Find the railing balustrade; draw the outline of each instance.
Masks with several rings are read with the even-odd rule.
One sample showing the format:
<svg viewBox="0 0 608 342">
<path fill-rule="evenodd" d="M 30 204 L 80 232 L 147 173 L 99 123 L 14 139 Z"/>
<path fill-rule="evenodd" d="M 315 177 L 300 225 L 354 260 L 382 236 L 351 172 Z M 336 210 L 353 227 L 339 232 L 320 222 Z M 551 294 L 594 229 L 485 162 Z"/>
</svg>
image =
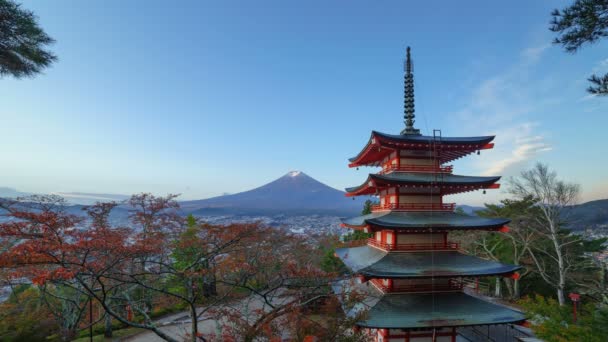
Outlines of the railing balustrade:
<svg viewBox="0 0 608 342">
<path fill-rule="evenodd" d="M 392 172 L 417 172 L 440 173 L 452 173 L 453 169 L 452 165 L 445 166 L 441 166 L 437 167 L 438 166 L 416 165 L 405 165 L 401 166 L 393 165 L 386 165 L 381 170 L 380 174 L 384 174 Z"/>
<path fill-rule="evenodd" d="M 454 211 L 457 204 L 453 203 L 404 203 L 400 204 L 392 203 L 387 203 L 385 204 L 380 204 L 372 205 L 371 209 L 374 211 L 390 210 L 399 211 Z"/>
<path fill-rule="evenodd" d="M 370 238 L 367 240 L 367 244 L 376 247 L 389 251 L 405 251 L 438 250 L 459 250 L 459 244 L 454 242 L 438 243 L 400 243 L 402 244 L 387 243 L 378 241 L 374 238 Z"/>
<path fill-rule="evenodd" d="M 450 279 L 447 284 L 408 284 L 394 285 L 394 283 L 392 287 L 385 285 L 382 279 L 371 279 L 370 281 L 384 292 L 408 292 L 412 293 L 417 292 L 431 292 L 454 291 L 459 291 L 463 289 L 462 282 L 455 279 Z"/>
</svg>

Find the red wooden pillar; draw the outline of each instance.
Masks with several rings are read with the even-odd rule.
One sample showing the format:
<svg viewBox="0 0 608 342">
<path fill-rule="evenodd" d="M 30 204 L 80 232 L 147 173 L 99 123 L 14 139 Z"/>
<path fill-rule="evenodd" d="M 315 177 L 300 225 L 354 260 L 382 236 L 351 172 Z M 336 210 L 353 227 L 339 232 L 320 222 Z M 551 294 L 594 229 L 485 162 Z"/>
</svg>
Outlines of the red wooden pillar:
<svg viewBox="0 0 608 342">
<path fill-rule="evenodd" d="M 452 329 L 451 342 L 456 342 L 456 329 L 454 326 Z"/>
<path fill-rule="evenodd" d="M 389 291 L 393 291 L 393 279 L 388 279 L 388 285 Z"/>
</svg>

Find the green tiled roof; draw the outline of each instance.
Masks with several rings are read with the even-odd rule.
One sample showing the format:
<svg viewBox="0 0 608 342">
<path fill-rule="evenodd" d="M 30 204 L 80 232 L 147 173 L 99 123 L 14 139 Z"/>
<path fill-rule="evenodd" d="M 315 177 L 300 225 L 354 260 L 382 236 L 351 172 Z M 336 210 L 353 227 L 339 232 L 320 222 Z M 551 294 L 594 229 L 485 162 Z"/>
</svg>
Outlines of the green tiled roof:
<svg viewBox="0 0 608 342">
<path fill-rule="evenodd" d="M 522 313 L 502 306 L 493 304 L 460 292 L 448 293 L 404 294 L 391 294 L 385 295 L 368 311 L 366 319 L 357 324 L 361 326 L 377 328 L 432 328 L 462 326 L 481 325 L 514 323 L 524 321 L 526 316 Z"/>
<path fill-rule="evenodd" d="M 336 254 L 352 272 L 373 278 L 418 278 L 441 277 L 474 276 L 486 276 L 512 273 L 520 269 L 521 266 L 509 265 L 468 255 L 455 251 L 432 251 L 402 253 L 394 252 L 389 253 L 370 246 L 349 248 L 341 248 L 336 250 Z"/>
<path fill-rule="evenodd" d="M 396 141 L 402 143 L 431 143 L 436 139 L 432 136 L 418 135 L 399 135 L 382 133 L 377 131 L 372 131 L 372 134 L 386 139 Z M 486 144 L 492 141 L 496 136 L 476 136 L 474 137 L 437 137 L 437 140 L 441 142 L 441 144 L 451 145 L 474 144 Z"/>
<path fill-rule="evenodd" d="M 365 284 L 352 285 L 347 282 L 340 282 L 333 285 L 334 291 L 339 294 L 347 293 L 353 290 L 364 294 L 364 299 L 352 308 L 346 308 L 347 315 L 351 317 L 363 313 L 363 318 L 356 324 L 363 327 L 406 329 L 434 328 L 516 323 L 524 321 L 526 317 L 523 313 L 501 305 L 490 303 L 480 299 L 461 292 L 428 293 L 392 294 L 383 294 L 374 289 L 371 285 Z"/>
<path fill-rule="evenodd" d="M 378 212 L 370 214 L 341 220 L 347 226 L 364 227 L 369 224 L 385 228 L 392 228 L 415 229 L 426 230 L 430 228 L 463 229 L 489 229 L 500 228 L 511 221 L 507 219 L 495 218 L 484 218 L 449 212 Z"/>
<path fill-rule="evenodd" d="M 391 173 L 382 175 L 380 174 L 369 174 L 368 179 L 361 185 L 355 187 L 345 188 L 346 192 L 354 192 L 366 186 L 370 180 L 378 181 L 386 183 L 401 184 L 416 184 L 425 185 L 429 184 L 450 185 L 488 185 L 494 183 L 500 179 L 500 176 L 485 177 L 477 176 L 469 176 L 446 174 L 416 173 L 402 172 L 393 172 Z"/>
</svg>

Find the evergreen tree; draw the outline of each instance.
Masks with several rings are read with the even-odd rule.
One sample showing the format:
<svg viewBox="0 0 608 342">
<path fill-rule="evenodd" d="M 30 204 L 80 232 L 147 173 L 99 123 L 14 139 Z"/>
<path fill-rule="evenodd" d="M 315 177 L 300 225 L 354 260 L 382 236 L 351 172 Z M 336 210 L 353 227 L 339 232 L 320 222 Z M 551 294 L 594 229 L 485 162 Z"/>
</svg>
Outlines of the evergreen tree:
<svg viewBox="0 0 608 342">
<path fill-rule="evenodd" d="M 550 30 L 558 34 L 554 41 L 554 44 L 560 44 L 568 53 L 574 53 L 585 44 L 592 44 L 608 36 L 608 0 L 576 0 L 572 5 L 562 10 L 555 9 L 551 14 L 553 18 L 551 22 Z M 590 94 L 608 96 L 608 73 L 602 75 L 593 75 L 588 79 L 592 84 L 586 89 Z"/>
<path fill-rule="evenodd" d="M 37 18 L 32 11 L 23 9 L 20 4 L 15 3 L 11 0 L 0 0 L 0 77 L 10 75 L 16 78 L 29 77 L 39 73 L 45 68 L 51 65 L 57 58 L 53 53 L 45 48 L 55 41 L 44 32 L 37 22 Z"/>
<path fill-rule="evenodd" d="M 362 210 L 361 214 L 364 215 L 370 214 L 372 211 L 372 205 L 374 204 L 371 200 L 367 199 L 364 204 L 364 208 Z"/>
</svg>

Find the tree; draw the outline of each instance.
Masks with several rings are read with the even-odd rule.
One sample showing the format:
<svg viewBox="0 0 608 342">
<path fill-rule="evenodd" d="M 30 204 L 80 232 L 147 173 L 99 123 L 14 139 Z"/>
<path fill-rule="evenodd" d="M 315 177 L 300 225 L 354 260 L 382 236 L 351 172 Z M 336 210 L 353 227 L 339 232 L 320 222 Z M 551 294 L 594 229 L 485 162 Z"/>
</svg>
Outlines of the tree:
<svg viewBox="0 0 608 342">
<path fill-rule="evenodd" d="M 572 5 L 562 10 L 556 9 L 551 13 L 552 17 L 550 30 L 558 34 L 554 41 L 554 44 L 560 44 L 568 53 L 576 53 L 584 44 L 592 44 L 608 36 L 608 0 L 576 0 Z M 601 76 L 593 75 L 588 79 L 592 84 L 586 89 L 591 94 L 604 96 L 608 95 L 608 73 Z"/>
<path fill-rule="evenodd" d="M 531 272 L 531 268 L 524 264 L 524 260 L 528 257 L 528 249 L 534 244 L 538 237 L 531 225 L 535 224 L 535 217 L 540 214 L 536 200 L 530 196 L 518 200 L 514 200 L 506 199 L 501 201 L 499 205 L 493 204 L 486 204 L 485 209 L 477 212 L 477 215 L 483 217 L 506 218 L 512 219 L 509 225 L 510 230 L 506 233 L 494 232 L 481 235 L 475 242 L 476 254 L 481 254 L 495 260 L 516 265 L 523 265 L 523 272 L 520 273 L 520 279 L 515 279 L 503 278 L 512 299 L 519 299 L 521 295 L 520 282 Z M 497 287 L 500 288 L 500 280 L 497 280 Z"/>
<path fill-rule="evenodd" d="M 560 305 L 553 298 L 544 298 L 541 296 L 537 295 L 533 297 L 527 297 L 519 302 L 524 308 L 533 323 L 532 328 L 536 336 L 548 342 L 566 342 L 570 341 L 605 342 L 608 335 L 608 308 L 589 302 L 578 305 L 577 314 L 577 322 L 573 321 L 572 307 Z"/>
<path fill-rule="evenodd" d="M 189 336 L 193 342 L 201 336 L 197 324 L 203 319 L 212 319 L 235 328 L 231 331 L 247 340 L 276 333 L 281 322 L 293 323 L 292 318 L 299 316 L 318 301 L 331 296 L 328 284 L 337 274 L 325 272 L 318 267 L 318 257 L 307 239 L 257 223 L 216 226 L 196 222 L 191 216 L 185 229 L 183 218 L 175 215 L 179 208 L 171 196 L 159 198 L 143 193 L 132 197 L 131 227 L 111 226 L 109 216 L 118 203 L 100 203 L 86 209 L 88 219 L 71 215 L 52 197 L 35 197 L 25 201 L 3 201 L 0 205 L 10 219 L 0 224 L 0 269 L 9 276 L 31 279 L 37 287 L 62 288 L 53 292 L 57 307 L 69 308 L 69 313 L 78 313 L 75 303 L 82 304 L 83 300 L 71 300 L 81 294 L 114 319 L 125 325 L 149 330 L 167 341 L 177 341 L 176 337 L 168 334 L 157 325 L 152 316 L 153 307 L 159 300 L 168 298 L 188 309 L 192 323 Z"/>
<path fill-rule="evenodd" d="M 28 285 L 20 285 L 14 289 L 9 298 L 4 302 L 0 304 L 0 341 L 46 341 L 47 337 L 57 333 L 55 320 L 42 300 L 39 292 L 35 287 Z"/>
<path fill-rule="evenodd" d="M 571 234 L 565 228 L 572 223 L 569 216 L 570 209 L 577 201 L 580 191 L 579 185 L 565 182 L 557 179 L 557 174 L 549 169 L 545 164 L 538 163 L 534 168 L 522 171 L 520 177 L 510 179 L 510 192 L 521 199 L 533 198 L 538 201 L 539 215 L 534 216 L 530 226 L 545 243 L 530 245 L 526 248 L 535 264 L 538 272 L 545 281 L 556 289 L 559 305 L 565 305 L 565 298 L 564 293 L 569 274 L 576 268 L 580 266 L 581 256 L 576 253 L 572 253 L 572 245 L 582 244 L 582 238 Z"/>
<path fill-rule="evenodd" d="M 141 269 L 142 260 L 162 260 L 166 249 L 165 229 L 151 230 L 146 234 L 127 228 L 108 226 L 108 216 L 115 203 L 97 205 L 87 211 L 91 219 L 89 224 L 81 217 L 69 214 L 65 210 L 65 201 L 55 196 L 34 196 L 20 201 L 3 200 L 0 205 L 10 219 L 6 222 L 0 224 L 0 240 L 3 244 L 0 255 L 0 267 L 8 272 L 10 277 L 31 279 L 36 286 L 43 286 L 49 284 L 60 285 L 89 297 L 101 306 L 105 312 L 124 324 L 131 326 L 150 330 L 166 340 L 174 341 L 157 327 L 149 316 L 149 309 L 138 295 L 143 287 L 136 280 L 139 275 L 150 280 L 143 289 L 154 288 L 153 279 L 149 274 L 158 274 L 158 268 Z M 129 305 L 138 315 L 132 318 L 125 309 Z M 147 208 L 146 213 L 157 212 L 156 207 L 153 212 Z M 159 222 L 153 218 L 147 222 Z"/>
<path fill-rule="evenodd" d="M 58 58 L 45 47 L 55 42 L 37 23 L 37 18 L 33 12 L 24 9 L 18 4 L 11 0 L 0 0 L 0 77 L 10 75 L 16 78 L 29 77 L 39 73 L 45 68 L 49 67 Z"/>
<path fill-rule="evenodd" d="M 364 203 L 364 207 L 362 210 L 361 214 L 364 215 L 371 214 L 372 210 L 372 205 L 373 207 L 374 202 L 369 199 L 367 199 Z"/>
</svg>

